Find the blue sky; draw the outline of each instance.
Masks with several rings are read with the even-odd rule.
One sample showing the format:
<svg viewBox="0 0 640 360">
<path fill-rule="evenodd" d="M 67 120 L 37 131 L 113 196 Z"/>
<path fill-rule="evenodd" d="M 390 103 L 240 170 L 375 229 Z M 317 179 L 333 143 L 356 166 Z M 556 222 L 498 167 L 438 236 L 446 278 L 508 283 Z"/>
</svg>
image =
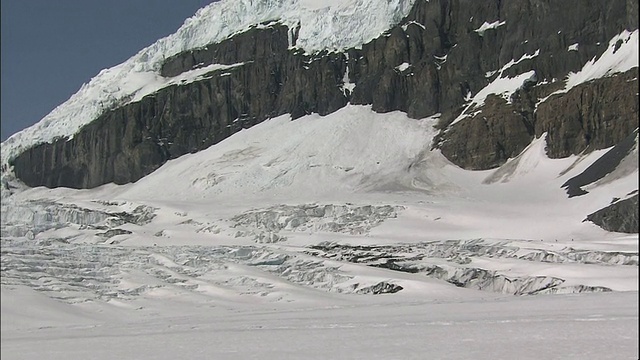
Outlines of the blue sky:
<svg viewBox="0 0 640 360">
<path fill-rule="evenodd" d="M 1 0 L 1 137 L 3 141 L 12 134 L 35 123 L 68 98 L 102 69 L 117 65 L 158 39 L 174 32 L 181 26 L 185 19 L 191 16 L 200 8 L 211 2 L 211 0 Z"/>
</svg>

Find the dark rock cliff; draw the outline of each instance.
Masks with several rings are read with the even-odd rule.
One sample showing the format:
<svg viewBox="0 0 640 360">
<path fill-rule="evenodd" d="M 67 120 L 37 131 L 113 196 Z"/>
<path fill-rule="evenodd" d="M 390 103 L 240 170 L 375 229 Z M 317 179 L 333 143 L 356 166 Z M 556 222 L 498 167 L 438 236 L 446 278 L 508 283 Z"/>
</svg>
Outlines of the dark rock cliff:
<svg viewBox="0 0 640 360">
<path fill-rule="evenodd" d="M 566 190 L 569 197 L 580 196 L 589 193 L 581 187 L 593 184 L 602 179 L 607 175 L 615 171 L 621 164 L 638 146 L 637 142 L 638 132 L 638 128 L 622 141 L 595 161 L 592 164 L 579 174 L 566 181 L 562 186 Z M 637 156 L 635 161 L 637 163 Z"/>
<path fill-rule="evenodd" d="M 616 202 L 587 216 L 586 221 L 590 221 L 594 223 L 607 231 L 611 231 L 627 233 L 639 233 L 639 228 L 638 221 L 639 217 L 638 198 L 637 194 L 630 198 Z"/>
<path fill-rule="evenodd" d="M 634 68 L 626 72 L 609 77 L 598 79 L 579 85 L 565 93 L 552 95 L 536 107 L 534 103 L 556 88 L 553 84 L 537 86 L 516 91 L 510 102 L 496 95 L 489 95 L 484 104 L 473 116 L 456 123 L 441 133 L 439 146 L 445 156 L 458 165 L 466 169 L 481 170 L 493 168 L 502 165 L 508 159 L 516 156 L 536 137 L 542 137 L 546 132 L 547 154 L 552 158 L 560 158 L 594 150 L 608 148 L 621 142 L 638 127 L 638 69 Z"/>
<path fill-rule="evenodd" d="M 122 184 L 135 181 L 150 173 L 170 159 L 202 150 L 228 137 L 241 129 L 250 127 L 268 118 L 288 113 L 295 117 L 313 113 L 328 114 L 346 105 L 347 97 L 340 87 L 346 64 L 344 54 L 324 52 L 310 56 L 301 51 L 288 49 L 288 29 L 282 25 L 274 24 L 266 29 L 256 29 L 239 35 L 223 43 L 168 59 L 161 72 L 166 75 L 176 74 L 213 63 L 239 64 L 235 67 L 210 72 L 200 81 L 167 87 L 138 101 L 107 112 L 81 129 L 71 140 L 61 139 L 51 144 L 42 144 L 28 150 L 16 158 L 13 163 L 16 175 L 30 186 L 90 188 L 111 182 Z"/>
<path fill-rule="evenodd" d="M 170 86 L 138 101 L 107 112 L 80 130 L 74 137 L 36 146 L 13 159 L 15 174 L 29 186 L 88 188 L 111 182 L 120 183 L 135 181 L 156 169 L 169 159 L 209 147 L 243 128 L 252 126 L 268 118 L 289 113 L 295 118 L 311 113 L 328 114 L 347 104 L 371 104 L 375 112 L 402 110 L 415 119 L 441 113 L 441 133 L 436 144 L 451 161 L 467 169 L 485 169 L 498 166 L 524 149 L 534 137 L 547 133 L 549 156 L 558 157 L 616 145 L 638 126 L 637 68 L 622 74 L 585 83 L 563 94 L 548 96 L 564 86 L 562 79 L 605 51 L 611 38 L 625 30 L 638 29 L 638 2 L 629 0 L 577 2 L 545 0 L 500 1 L 454 0 L 427 1 L 417 0 L 409 15 L 397 26 L 358 49 L 309 55 L 293 47 L 297 32 L 276 22 L 255 27 L 224 41 L 168 58 L 161 69 L 161 75 L 168 77 L 211 64 L 238 64 L 231 68 L 212 72 L 197 82 Z M 484 105 L 467 118 L 450 125 L 465 109 L 468 99 L 503 74 L 511 77 L 534 70 L 535 74 L 509 100 L 496 95 L 487 97 Z M 498 21 L 502 25 L 483 31 L 476 31 L 484 24 Z M 567 50 L 572 44 L 579 44 L 575 51 Z"/>
<path fill-rule="evenodd" d="M 637 68 L 622 77 L 600 79 L 573 89 L 567 93 L 550 97 L 536 108 L 536 103 L 563 87 L 562 81 L 569 73 L 579 71 L 585 63 L 604 52 L 610 39 L 625 29 L 637 28 L 637 13 L 633 11 L 635 5 L 626 1 L 578 3 L 574 2 L 517 1 L 501 3 L 487 14 L 480 1 L 463 5 L 458 3 L 458 19 L 474 19 L 469 23 L 462 22 L 463 29 L 458 28 L 448 36 L 455 39 L 456 47 L 450 50 L 447 62 L 440 72 L 442 88 L 459 89 L 441 109 L 444 129 L 437 145 L 451 161 L 467 169 L 489 169 L 500 165 L 523 150 L 535 136 L 548 132 L 548 154 L 552 157 L 563 157 L 590 149 L 600 149 L 615 145 L 637 127 L 638 102 L 637 91 Z M 531 70 L 535 71 L 535 79 L 518 90 L 508 103 L 496 98 L 489 100 L 473 115 L 447 128 L 446 125 L 461 113 L 453 99 L 461 99 L 466 91 L 475 94 L 499 75 L 492 73 L 501 68 L 506 76 L 513 77 Z M 505 21 L 504 25 L 485 31 L 482 37 L 475 31 L 485 19 Z M 571 44 L 579 44 L 577 51 L 567 51 Z M 524 56 L 523 60 L 505 69 L 512 59 L 516 61 Z M 601 96 L 606 97 L 595 104 L 589 102 Z"/>
</svg>

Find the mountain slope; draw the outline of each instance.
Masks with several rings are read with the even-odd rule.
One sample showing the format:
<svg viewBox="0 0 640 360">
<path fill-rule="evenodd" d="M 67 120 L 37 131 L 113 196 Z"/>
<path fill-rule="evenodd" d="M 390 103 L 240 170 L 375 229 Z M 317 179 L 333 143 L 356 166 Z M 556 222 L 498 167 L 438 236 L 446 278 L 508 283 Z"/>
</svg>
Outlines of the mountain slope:
<svg viewBox="0 0 640 360">
<path fill-rule="evenodd" d="M 424 358 L 429 355 L 452 358 L 630 358 L 637 355 L 638 238 L 637 203 L 638 181 L 637 2 L 618 1 L 578 4 L 553 1 L 380 1 L 244 0 L 215 2 L 200 11 L 175 34 L 157 42 L 117 68 L 105 70 L 40 123 L 2 143 L 2 355 L 18 358 L 111 358 L 116 354 L 141 358 L 208 357 Z M 519 353 L 503 351 L 516 345 Z"/>
<path fill-rule="evenodd" d="M 75 111 L 53 123 L 47 119 L 3 146 L 4 159 L 13 165 L 17 176 L 31 186 L 91 188 L 108 182 L 125 183 L 141 178 L 170 159 L 207 148 L 246 127 L 289 112 L 295 118 L 311 113 L 328 114 L 348 104 L 370 104 L 377 113 L 401 109 L 416 119 L 442 113 L 439 138 L 435 144 L 449 160 L 467 169 L 491 169 L 518 155 L 533 139 L 546 132 L 550 157 L 560 157 L 613 146 L 637 127 L 638 102 L 633 90 L 637 87 L 638 42 L 637 20 L 632 3 L 620 1 L 568 10 L 565 3 L 539 1 L 530 8 L 505 3 L 445 2 L 376 3 L 361 11 L 362 2 L 319 9 L 306 2 L 282 3 L 278 2 L 218 3 L 210 5 L 174 35 L 158 42 L 122 65 L 104 72 L 119 76 L 101 75 L 89 89 L 77 95 L 98 93 L 89 101 L 77 100 L 83 107 L 95 108 L 96 102 L 110 102 L 110 87 L 117 88 L 119 100 L 86 116 Z M 257 21 L 254 15 L 231 22 L 241 32 L 220 33 L 220 24 L 210 19 L 221 11 L 223 23 L 248 6 L 258 7 L 259 15 L 275 21 L 248 26 L 247 22 Z M 69 136 L 76 130 L 36 131 L 40 126 L 59 126 L 73 120 L 73 128 L 88 124 L 70 139 L 52 140 L 58 136 Z M 377 25 L 355 26 L 352 22 L 364 21 Z M 339 20 L 352 13 L 359 14 L 346 22 Z M 381 26 L 390 29 L 376 38 Z M 535 28 L 539 32 L 534 38 L 528 34 Z M 591 106 L 597 98 L 605 105 Z M 285 5 L 292 5 L 292 12 L 284 12 Z M 209 39 L 213 43 L 193 49 Z M 325 21 L 334 21 L 342 25 L 326 25 Z M 29 133 L 38 134 L 31 142 Z"/>
<path fill-rule="evenodd" d="M 568 310 L 559 305 L 570 299 L 581 309 L 600 291 L 604 302 L 622 301 L 626 322 L 612 321 L 613 330 L 602 327 L 593 330 L 596 337 L 618 339 L 620 331 L 635 329 L 631 300 L 638 294 L 638 235 L 609 232 L 582 220 L 589 213 L 638 188 L 638 171 L 631 151 L 614 171 L 586 187 L 587 195 L 569 198 L 561 186 L 607 154 L 606 150 L 559 160 L 546 157 L 544 138 L 538 139 L 521 154 L 496 170 L 470 172 L 456 166 L 430 147 L 438 118 L 416 121 L 399 112 L 378 115 L 367 106 L 349 106 L 325 117 L 310 115 L 291 121 L 289 115 L 271 119 L 232 136 L 206 150 L 169 161 L 153 173 L 134 183 L 82 190 L 63 188 L 17 188 L 2 200 L 2 244 L 3 342 L 3 352 L 22 348 L 16 337 L 27 343 L 52 336 L 50 327 L 75 339 L 78 351 L 98 357 L 102 350 L 84 348 L 86 339 L 75 333 L 80 325 L 95 339 L 110 339 L 115 328 L 143 336 L 147 331 L 183 323 L 191 339 L 199 337 L 201 320 L 243 315 L 237 326 L 253 328 L 261 315 L 265 325 L 289 312 L 308 318 L 321 309 L 337 311 L 333 323 L 359 323 L 378 314 L 410 305 L 414 316 L 463 305 L 470 313 L 459 319 L 465 324 L 490 306 L 499 309 L 487 319 L 510 321 L 521 316 L 504 310 L 505 301 L 520 309 L 544 304 L 549 319 L 557 319 L 550 309 L 566 315 Z M 559 355 L 584 340 L 584 333 L 563 337 L 563 346 L 548 350 Z M 33 319 L 24 312 L 23 303 L 36 303 L 53 313 Z M 527 328 L 532 337 L 549 345 L 547 330 Z M 630 352 L 628 340 L 611 354 L 622 356 Z M 28 295 L 33 290 L 57 301 L 53 303 Z M 478 339 L 464 324 L 459 333 Z M 154 352 L 136 348 L 144 359 Z M 418 324 L 418 333 L 434 324 Z M 405 339 L 413 342 L 417 333 L 411 332 Z M 359 308 L 359 315 L 343 316 Z M 66 336 L 50 340 L 57 345 Z M 403 327 L 404 321 L 390 326 Z"/>
<path fill-rule="evenodd" d="M 305 51 L 314 52 L 327 49 L 336 50 L 358 46 L 374 38 L 404 17 L 411 7 L 413 0 L 376 1 L 353 0 L 328 3 L 324 1 L 302 0 L 287 0 L 265 1 L 242 0 L 238 1 L 222 1 L 211 4 L 200 10 L 173 34 L 144 49 L 122 64 L 102 71 L 68 100 L 55 109 L 38 123 L 6 140 L 2 148 L 2 163 L 5 164 L 27 148 L 42 143 L 49 143 L 60 137 L 70 138 L 84 125 L 94 120 L 105 111 L 122 106 L 132 101 L 136 101 L 174 82 L 179 83 L 183 78 L 165 79 L 158 75 L 164 61 L 174 55 L 222 41 L 259 24 L 277 21 L 296 31 L 296 47 Z M 191 81 L 203 73 L 194 73 L 183 77 Z"/>
</svg>

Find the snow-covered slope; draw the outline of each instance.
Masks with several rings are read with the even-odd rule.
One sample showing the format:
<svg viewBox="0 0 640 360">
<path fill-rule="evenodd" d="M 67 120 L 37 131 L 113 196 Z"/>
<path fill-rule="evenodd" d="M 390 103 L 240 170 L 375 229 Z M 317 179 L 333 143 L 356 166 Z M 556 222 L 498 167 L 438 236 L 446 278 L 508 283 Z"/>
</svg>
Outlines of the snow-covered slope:
<svg viewBox="0 0 640 360">
<path fill-rule="evenodd" d="M 224 0 L 210 4 L 200 10 L 173 34 L 154 43 L 120 65 L 101 71 L 98 75 L 82 86 L 80 90 L 36 124 L 12 136 L 2 144 L 2 164 L 6 163 L 28 147 L 41 143 L 50 142 L 57 138 L 73 136 L 83 125 L 97 118 L 103 111 L 119 106 L 153 92 L 172 80 L 160 78 L 159 71 L 161 64 L 166 58 L 184 51 L 197 48 L 223 40 L 254 25 L 269 21 L 279 21 L 292 29 L 300 26 L 296 46 L 312 53 L 323 49 L 336 50 L 360 46 L 376 37 L 406 16 L 415 0 L 358 0 L 336 1 L 304 0 Z M 199 71 L 186 76 L 197 77 Z"/>
<path fill-rule="evenodd" d="M 375 113 L 370 106 L 349 105 L 327 116 L 309 115 L 293 120 L 286 114 L 243 130 L 205 150 L 175 158 L 136 182 L 123 185 L 108 184 L 89 190 L 29 188 L 9 176 L 2 182 L 2 355 L 11 358 L 111 358 L 116 357 L 163 358 L 204 357 L 237 358 L 409 358 L 439 357 L 446 358 L 637 358 L 638 234 L 610 233 L 583 219 L 590 213 L 638 192 L 638 143 L 611 172 L 583 187 L 589 194 L 569 198 L 562 185 L 598 161 L 609 149 L 558 159 L 548 158 L 544 134 L 496 170 L 463 171 L 432 147 L 440 114 L 416 120 L 401 112 Z M 105 108 L 135 100 L 173 82 L 195 81 L 206 71 L 223 66 L 216 64 L 166 79 L 157 74 L 162 58 L 216 41 L 261 22 L 278 20 L 290 26 L 301 25 L 297 46 L 309 51 L 357 46 L 381 33 L 406 15 L 413 1 L 230 0 L 213 3 L 195 14 L 177 33 L 159 41 L 116 68 L 106 69 L 37 125 L 14 136 L 2 145 L 2 164 L 26 147 L 62 136 L 71 136 Z M 617 36 L 603 55 L 567 78 L 566 88 L 637 65 L 638 31 Z M 488 88 L 469 98 L 469 110 L 482 104 L 488 93 L 508 95 L 519 86 L 501 73 L 519 61 L 511 61 Z M 501 23 L 488 23 L 478 30 L 496 29 Z"/>
<path fill-rule="evenodd" d="M 526 297 L 492 300 L 487 299 L 442 301 L 419 300 L 400 303 L 382 303 L 372 306 L 364 303 L 340 304 L 318 308 L 261 308 L 254 304 L 241 311 L 229 312 L 213 304 L 204 305 L 195 313 L 189 313 L 176 302 L 165 303 L 161 312 L 146 316 L 140 311 L 131 310 L 129 319 L 112 318 L 108 323 L 74 321 L 71 316 L 56 322 L 41 321 L 41 328 L 6 329 L 3 316 L 2 357 L 13 359 L 42 359 L 60 360 L 89 358 L 98 360 L 118 358 L 155 359 L 213 358 L 218 359 L 388 359 L 392 358 L 413 359 L 435 358 L 444 359 L 588 359 L 635 359 L 638 353 L 638 330 L 637 293 L 610 293 L 578 296 Z M 91 312 L 95 317 L 108 318 L 106 308 Z M 28 307 L 40 304 L 30 298 L 23 298 L 23 306 Z M 180 309 L 182 313 L 169 315 Z"/>
<path fill-rule="evenodd" d="M 502 358 L 491 351 L 505 338 L 514 341 L 508 324 L 518 323 L 519 343 L 539 349 L 546 355 L 577 359 L 589 354 L 611 354 L 621 358 L 634 352 L 633 333 L 637 327 L 638 235 L 609 233 L 583 220 L 585 215 L 638 188 L 638 169 L 630 159 L 610 179 L 590 185 L 588 196 L 568 198 L 561 185 L 591 164 L 607 150 L 556 160 L 546 158 L 543 138 L 497 170 L 469 172 L 450 164 L 439 151 L 429 150 L 437 119 L 411 120 L 401 113 L 376 114 L 367 106 L 349 106 L 328 116 L 310 115 L 293 121 L 287 116 L 271 119 L 239 133 L 206 150 L 173 160 L 136 183 L 118 186 L 111 184 L 89 190 L 24 188 L 2 199 L 2 355 L 30 359 L 54 348 L 66 358 L 110 358 L 115 352 L 94 345 L 120 337 L 137 339 L 132 351 L 140 358 L 168 358 L 197 353 L 196 348 L 222 357 L 246 358 L 251 352 L 274 355 L 286 352 L 293 358 L 306 357 L 306 347 L 281 344 L 283 334 L 296 343 L 344 337 L 350 341 L 340 351 L 318 350 L 317 357 L 377 358 L 386 353 L 410 358 L 426 330 L 439 346 L 458 336 L 478 342 L 476 358 Z M 251 335 L 251 345 L 231 356 L 223 344 L 212 346 L 204 338 L 238 339 L 234 334 Z M 357 339 L 370 336 L 397 339 L 412 348 L 356 346 Z M 618 345 L 614 351 L 585 344 L 585 324 L 591 325 L 592 337 Z M 444 348 L 431 346 L 419 354 L 453 354 Z M 157 354 L 169 342 L 187 346 L 179 352 L 172 348 Z M 539 294 L 606 292 L 571 297 Z M 548 328 L 564 330 L 561 342 L 549 334 Z M 40 312 L 24 312 L 24 303 L 39 307 Z M 523 315 L 522 309 L 541 308 L 535 315 Z M 457 352 L 459 358 L 469 357 L 470 347 Z M 416 322 L 418 314 L 435 314 Z M 396 316 L 380 318 L 393 310 Z M 512 297 L 529 294 L 537 297 Z"/>
<path fill-rule="evenodd" d="M 52 189 L 38 188 L 19 191 L 3 201 L 3 226 L 6 234 L 25 234 L 31 231 L 36 238 L 53 236 L 58 226 L 70 231 L 65 222 L 70 221 L 84 227 L 101 223 L 110 216 L 104 214 L 126 211 L 138 218 L 159 208 L 159 217 L 140 228 L 122 228 L 134 233 L 121 238 L 139 244 L 156 242 L 146 234 L 173 233 L 175 226 L 188 234 L 195 229 L 178 227 L 181 222 L 193 221 L 203 228 L 218 228 L 218 234 L 252 240 L 258 233 L 274 229 L 243 228 L 231 219 L 251 209 L 267 209 L 275 205 L 331 204 L 360 206 L 389 205 L 402 207 L 396 220 L 375 227 L 367 237 L 353 240 L 377 243 L 416 242 L 431 240 L 491 238 L 536 241 L 558 241 L 569 247 L 572 239 L 588 242 L 629 238 L 625 235 L 608 234 L 594 225 L 582 222 L 587 215 L 609 204 L 613 198 L 626 198 L 638 188 L 637 151 L 632 152 L 616 171 L 602 181 L 589 185 L 588 196 L 569 198 L 562 187 L 566 180 L 580 173 L 607 150 L 561 159 L 549 159 L 546 155 L 544 137 L 535 141 L 521 154 L 496 170 L 470 172 L 460 169 L 445 159 L 439 151 L 430 149 L 437 117 L 416 121 L 399 112 L 376 115 L 368 106 L 350 106 L 327 116 L 310 115 L 293 121 L 287 115 L 272 119 L 245 130 L 203 151 L 172 160 L 153 173 L 135 183 L 118 186 L 111 184 L 91 190 Z M 300 245 L 312 244 L 323 238 L 298 238 L 296 230 L 293 236 L 279 234 Z M 74 231 L 61 237 L 91 239 L 92 233 Z M 66 207 L 56 210 L 56 204 L 68 203 L 88 209 L 86 213 Z M 208 231 L 192 238 L 197 244 L 209 238 Z M 51 215 L 29 218 L 29 212 L 46 213 Z M 60 223 L 42 228 L 41 222 Z M 115 206 L 95 205 L 111 203 Z"/>
</svg>

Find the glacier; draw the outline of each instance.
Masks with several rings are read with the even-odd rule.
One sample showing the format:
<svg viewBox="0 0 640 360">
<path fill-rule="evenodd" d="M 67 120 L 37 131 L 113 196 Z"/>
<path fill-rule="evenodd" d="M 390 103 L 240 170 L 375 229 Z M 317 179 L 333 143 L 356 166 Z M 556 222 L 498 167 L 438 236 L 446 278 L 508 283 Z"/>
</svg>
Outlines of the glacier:
<svg viewBox="0 0 640 360">
<path fill-rule="evenodd" d="M 32 359 L 139 358 L 143 359 L 208 358 L 361 358 L 366 359 L 421 358 L 533 359 L 638 358 L 638 234 L 608 232 L 585 220 L 585 215 L 638 193 L 637 144 L 603 179 L 586 185 L 590 195 L 568 198 L 563 185 L 602 158 L 610 148 L 553 160 L 547 156 L 544 134 L 496 170 L 466 171 L 453 164 L 433 147 L 441 114 L 414 120 L 401 112 L 375 113 L 371 106 L 349 105 L 329 115 L 279 116 L 243 130 L 207 149 L 173 159 L 134 183 L 104 185 L 91 189 L 28 187 L 10 175 L 7 162 L 26 147 L 73 134 L 105 109 L 131 101 L 173 83 L 196 81 L 208 71 L 234 65 L 215 64 L 165 79 L 157 71 L 165 58 L 276 20 L 300 31 L 295 46 L 308 52 L 359 47 L 400 21 L 418 0 L 225 0 L 203 7 L 174 34 L 157 42 L 120 65 L 103 71 L 36 125 L 2 143 L 3 170 L 1 215 L 2 357 Z M 638 30 L 615 36 L 604 54 L 567 78 L 563 92 L 577 84 L 637 66 Z M 486 88 L 469 97 L 469 112 L 482 105 L 488 93 L 510 96 L 532 73 L 502 78 L 506 69 L 539 54 L 533 51 L 486 76 L 498 75 Z M 477 31 L 491 31 L 502 23 L 488 23 Z M 395 70 L 409 73 L 412 65 L 403 63 Z"/>
</svg>

